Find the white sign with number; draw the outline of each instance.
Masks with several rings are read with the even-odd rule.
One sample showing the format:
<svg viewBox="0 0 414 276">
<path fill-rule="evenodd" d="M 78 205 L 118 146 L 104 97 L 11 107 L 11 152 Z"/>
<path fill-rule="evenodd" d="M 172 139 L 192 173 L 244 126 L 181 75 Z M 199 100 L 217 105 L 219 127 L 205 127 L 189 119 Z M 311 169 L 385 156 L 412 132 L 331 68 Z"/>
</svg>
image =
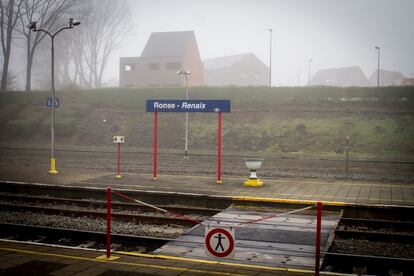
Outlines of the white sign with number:
<svg viewBox="0 0 414 276">
<path fill-rule="evenodd" d="M 125 141 L 125 137 L 123 136 L 113 136 L 113 142 L 116 143 L 124 143 Z"/>
<path fill-rule="evenodd" d="M 234 228 L 230 227 L 228 228 L 218 227 L 206 226 L 205 231 L 205 248 L 206 256 L 217 258 L 234 258 L 235 252 L 234 247 L 235 249 L 235 233 Z"/>
</svg>

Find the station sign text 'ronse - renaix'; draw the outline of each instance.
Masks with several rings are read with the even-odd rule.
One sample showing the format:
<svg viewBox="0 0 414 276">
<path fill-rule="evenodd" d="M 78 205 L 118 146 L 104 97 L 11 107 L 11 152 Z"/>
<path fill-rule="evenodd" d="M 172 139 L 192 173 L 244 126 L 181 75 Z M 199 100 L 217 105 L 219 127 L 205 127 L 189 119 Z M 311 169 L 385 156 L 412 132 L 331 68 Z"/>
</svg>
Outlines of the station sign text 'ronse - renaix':
<svg viewBox="0 0 414 276">
<path fill-rule="evenodd" d="M 230 100 L 151 100 L 146 101 L 146 111 L 149 112 L 230 112 Z"/>
</svg>

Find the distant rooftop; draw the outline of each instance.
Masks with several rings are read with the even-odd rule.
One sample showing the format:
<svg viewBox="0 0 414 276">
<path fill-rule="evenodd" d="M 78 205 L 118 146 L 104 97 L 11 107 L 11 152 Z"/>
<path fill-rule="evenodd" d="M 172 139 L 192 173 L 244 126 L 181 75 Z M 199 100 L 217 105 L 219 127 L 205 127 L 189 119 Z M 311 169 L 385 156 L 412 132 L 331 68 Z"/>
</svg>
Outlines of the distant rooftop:
<svg viewBox="0 0 414 276">
<path fill-rule="evenodd" d="M 233 66 L 234 64 L 238 62 L 242 59 L 249 56 L 254 56 L 254 54 L 252 53 L 246 53 L 242 54 L 234 55 L 230 56 L 226 56 L 204 60 L 204 69 L 206 70 L 210 70 L 220 68 L 224 68 Z"/>
<path fill-rule="evenodd" d="M 353 66 L 351 67 L 333 68 L 320 70 L 314 75 L 310 81 L 310 85 L 316 85 L 339 86 L 370 86 L 371 84 L 359 66 Z"/>
<path fill-rule="evenodd" d="M 196 42 L 194 31 L 177 31 L 175 32 L 153 32 L 150 36 L 144 49 L 141 55 L 143 57 L 170 56 L 184 56 L 186 50 L 191 40 L 194 39 Z"/>
<path fill-rule="evenodd" d="M 401 72 L 396 71 L 386 70 L 380 69 L 380 85 L 386 85 L 384 86 L 395 85 L 400 85 L 400 84 L 405 77 Z M 375 70 L 369 79 L 373 85 L 376 85 L 377 83 L 378 70 Z"/>
</svg>

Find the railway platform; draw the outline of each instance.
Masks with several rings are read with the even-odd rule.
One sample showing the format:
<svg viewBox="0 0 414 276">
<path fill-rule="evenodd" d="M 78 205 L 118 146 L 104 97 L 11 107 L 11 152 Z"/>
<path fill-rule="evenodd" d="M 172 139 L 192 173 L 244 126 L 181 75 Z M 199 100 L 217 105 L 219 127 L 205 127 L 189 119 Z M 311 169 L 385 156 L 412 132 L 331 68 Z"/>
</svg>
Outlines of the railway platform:
<svg viewBox="0 0 414 276">
<path fill-rule="evenodd" d="M 134 173 L 124 173 L 122 179 L 115 179 L 114 173 L 93 177 L 72 183 L 76 185 L 103 187 L 110 186 L 116 188 L 144 190 L 151 191 L 162 191 L 186 193 L 191 193 L 249 198 L 253 200 L 266 200 L 279 199 L 286 202 L 305 201 L 309 200 L 314 201 L 336 202 L 345 203 L 395 205 L 409 206 L 414 205 L 414 185 L 404 183 L 400 184 L 396 183 L 367 182 L 357 181 L 326 181 L 303 179 L 263 179 L 264 185 L 260 187 L 247 187 L 243 185 L 245 179 L 240 177 L 225 177 L 222 184 L 217 184 L 213 176 L 158 175 L 157 180 L 152 180 L 152 175 L 148 174 Z"/>
<path fill-rule="evenodd" d="M 112 254 L 119 259 L 110 261 L 98 258 L 105 253 L 89 250 L 78 250 L 71 248 L 55 247 L 23 243 L 13 243 L 4 241 L 0 241 L 0 275 L 24 275 L 28 274 L 35 275 L 86 275 L 91 276 L 95 275 L 108 276 L 116 275 L 120 276 L 153 275 L 244 275 L 307 276 L 312 275 L 312 271 L 308 271 L 295 269 L 280 269 L 268 267 L 252 266 L 233 263 L 223 263 L 216 261 L 206 261 L 194 259 L 187 259 L 169 256 L 158 256 L 142 254 Z M 340 275 L 338 274 L 321 272 L 321 275 Z"/>
<path fill-rule="evenodd" d="M 368 167 L 351 168 L 358 173 L 362 170 L 375 171 L 379 175 L 373 179 L 367 176 L 361 180 L 346 177 L 336 178 L 327 173 L 327 178 L 309 178 L 301 177 L 300 167 L 296 167 L 294 177 L 263 177 L 264 185 L 260 187 L 247 187 L 243 185 L 248 176 L 248 169 L 242 168 L 247 172 L 245 177 L 231 176 L 233 167 L 227 166 L 237 162 L 229 157 L 223 168 L 222 184 L 216 184 L 215 160 L 211 160 L 205 157 L 192 157 L 184 162 L 181 155 L 161 155 L 160 158 L 167 159 L 159 169 L 156 180 L 153 180 L 151 154 L 140 154 L 126 153 L 125 161 L 126 172 L 121 171 L 122 178 L 116 179 L 117 172 L 114 168 L 114 154 L 110 152 L 79 152 L 66 150 L 59 152 L 61 160 L 66 160 L 59 163 L 58 174 L 52 176 L 48 172 L 49 168 L 47 150 L 17 149 L 2 149 L 0 161 L 0 180 L 88 187 L 98 187 L 103 188 L 110 187 L 136 190 L 174 192 L 252 198 L 281 199 L 293 202 L 297 200 L 328 201 L 362 204 L 374 204 L 408 206 L 414 206 L 414 184 L 412 176 L 412 164 L 398 164 L 390 163 L 386 166 L 373 163 Z M 193 165 L 198 164 L 211 173 L 200 174 L 175 171 L 169 174 L 169 166 L 177 165 L 187 169 Z M 309 168 L 309 161 L 303 170 L 307 171 L 328 168 L 332 162 L 317 163 Z M 382 181 L 381 170 L 386 174 L 391 173 L 395 179 L 391 181 L 384 176 Z M 281 166 L 298 166 L 290 163 L 285 164 L 286 160 L 280 158 Z M 272 167 L 262 168 L 270 172 Z M 405 176 L 398 180 L 397 174 Z"/>
<path fill-rule="evenodd" d="M 123 189 L 185 193 L 189 193 L 247 198 L 251 200 L 278 199 L 293 203 L 297 201 L 326 201 L 366 205 L 383 205 L 414 206 L 414 183 L 407 183 L 372 181 L 344 180 L 326 180 L 291 178 L 263 178 L 264 185 L 260 187 L 247 187 L 243 185 L 247 178 L 228 176 L 223 176 L 223 184 L 217 184 L 214 175 L 194 175 L 160 174 L 154 181 L 151 173 L 122 173 L 122 179 L 115 178 L 116 173 L 98 169 L 65 167 L 56 175 L 49 175 L 46 168 L 28 167 L 23 164 L 14 164 L 5 168 L 0 168 L 0 180 L 51 184 L 72 186 L 105 188 L 109 186 Z"/>
</svg>

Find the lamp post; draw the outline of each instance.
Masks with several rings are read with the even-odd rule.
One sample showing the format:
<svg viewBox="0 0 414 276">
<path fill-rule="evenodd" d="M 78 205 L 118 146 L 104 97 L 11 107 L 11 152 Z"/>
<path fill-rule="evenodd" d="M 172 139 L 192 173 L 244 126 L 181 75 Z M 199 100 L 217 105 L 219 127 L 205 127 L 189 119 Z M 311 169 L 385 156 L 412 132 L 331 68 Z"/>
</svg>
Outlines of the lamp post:
<svg viewBox="0 0 414 276">
<path fill-rule="evenodd" d="M 381 86 L 380 85 L 380 47 L 378 46 L 376 46 L 375 49 L 378 50 L 378 59 L 377 57 L 378 62 L 377 77 L 377 87 Z"/>
<path fill-rule="evenodd" d="M 54 37 L 62 31 L 67 29 L 71 29 L 75 26 L 80 25 L 80 22 L 76 22 L 71 18 L 70 18 L 68 27 L 63 27 L 57 31 L 53 34 L 46 30 L 42 29 L 36 29 L 36 22 L 32 22 L 26 27 L 35 32 L 43 32 L 50 36 L 51 40 L 51 97 L 52 102 L 51 107 L 51 147 L 50 168 L 49 173 L 53 175 L 59 173 L 56 169 L 55 150 L 55 111 L 55 96 L 54 73 Z"/>
<path fill-rule="evenodd" d="M 269 69 L 270 67 L 269 74 L 269 87 L 273 86 L 272 85 L 272 29 L 269 29 L 270 39 L 270 47 L 269 66 L 270 64 Z"/>
<path fill-rule="evenodd" d="M 186 112 L 185 115 L 185 147 L 184 158 L 188 158 L 188 112 Z M 177 71 L 178 76 L 179 75 L 183 75 L 185 77 L 186 83 L 186 100 L 188 100 L 189 96 L 189 92 L 188 79 L 191 72 L 184 70 L 181 70 Z"/>
<path fill-rule="evenodd" d="M 308 86 L 310 86 L 311 71 L 311 64 L 313 60 L 311 59 L 309 59 L 308 65 L 309 69 L 308 74 Z"/>
</svg>

